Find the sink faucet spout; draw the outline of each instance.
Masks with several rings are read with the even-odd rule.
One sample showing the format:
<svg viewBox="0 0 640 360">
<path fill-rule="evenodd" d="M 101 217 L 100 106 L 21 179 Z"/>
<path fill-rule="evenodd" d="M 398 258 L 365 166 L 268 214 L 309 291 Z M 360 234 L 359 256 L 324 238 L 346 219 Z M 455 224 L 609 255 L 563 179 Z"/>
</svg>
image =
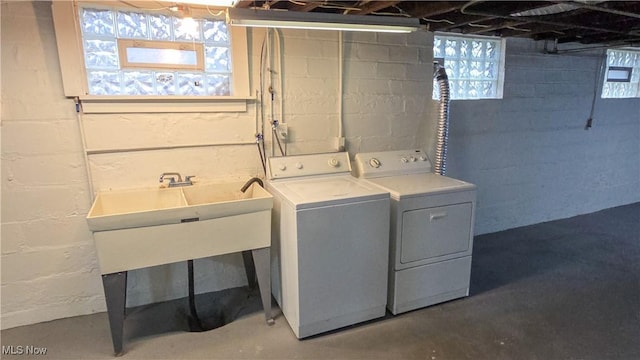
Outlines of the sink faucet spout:
<svg viewBox="0 0 640 360">
<path fill-rule="evenodd" d="M 159 179 L 160 184 L 161 183 L 164 181 L 164 177 L 167 176 L 176 176 L 178 182 L 183 182 L 182 177 L 179 173 L 175 172 L 164 172 L 166 173 L 162 173 Z"/>
<path fill-rule="evenodd" d="M 253 177 L 244 184 L 241 189 L 241 192 L 246 192 L 246 191 L 254 182 L 258 182 L 258 184 L 262 187 L 264 187 L 263 181 L 259 178 L 255 177 Z"/>
</svg>

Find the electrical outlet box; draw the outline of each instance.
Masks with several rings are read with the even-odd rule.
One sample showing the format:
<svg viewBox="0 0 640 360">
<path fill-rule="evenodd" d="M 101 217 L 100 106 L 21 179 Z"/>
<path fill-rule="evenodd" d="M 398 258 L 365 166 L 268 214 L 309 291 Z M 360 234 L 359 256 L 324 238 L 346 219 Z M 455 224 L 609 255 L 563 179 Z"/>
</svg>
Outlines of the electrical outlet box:
<svg viewBox="0 0 640 360">
<path fill-rule="evenodd" d="M 286 141 L 288 138 L 288 125 L 284 123 L 279 123 L 276 128 L 276 132 L 278 137 L 281 141 Z"/>
</svg>

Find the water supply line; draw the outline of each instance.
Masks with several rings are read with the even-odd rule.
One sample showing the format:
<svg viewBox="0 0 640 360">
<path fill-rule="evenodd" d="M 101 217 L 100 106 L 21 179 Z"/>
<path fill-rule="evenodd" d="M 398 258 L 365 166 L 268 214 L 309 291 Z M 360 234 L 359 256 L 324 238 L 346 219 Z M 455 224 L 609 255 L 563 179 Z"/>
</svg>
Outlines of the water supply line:
<svg viewBox="0 0 640 360">
<path fill-rule="evenodd" d="M 343 81 L 344 65 L 344 44 L 343 31 L 338 31 L 338 83 L 337 116 L 337 125 L 338 129 L 337 142 L 337 151 L 344 151 L 344 147 L 343 120 L 343 95 L 344 91 L 343 87 L 344 85 Z"/>
<path fill-rule="evenodd" d="M 261 92 L 265 94 L 264 83 L 264 76 L 267 75 L 269 80 L 267 91 L 270 97 L 269 106 L 271 130 L 271 157 L 275 156 L 275 145 L 277 144 L 281 156 L 286 156 L 286 151 L 283 147 L 277 132 L 279 123 L 284 123 L 283 114 L 282 85 L 283 81 L 282 76 L 282 67 L 280 47 L 281 42 L 279 33 L 275 30 L 268 28 L 265 31 L 265 37 L 261 54 L 261 69 L 260 74 Z M 280 91 L 278 98 L 278 107 L 280 120 L 277 119 L 276 108 L 276 91 Z M 274 89 L 274 76 L 279 76 L 279 89 Z M 275 70 L 273 57 L 278 55 L 278 69 Z M 273 45 L 271 39 L 272 31 L 276 32 L 274 37 L 276 41 Z M 277 52 L 273 53 L 272 46 L 278 46 Z M 266 55 L 263 58 L 265 46 L 266 48 Z M 260 99 L 264 99 L 263 95 Z M 266 72 L 264 71 L 266 66 Z M 262 109 L 264 113 L 264 107 Z"/>
<path fill-rule="evenodd" d="M 265 161 L 266 154 L 264 154 L 264 139 L 262 134 L 257 132 L 256 137 L 256 143 L 260 158 L 261 163 L 265 177 L 266 175 L 266 159 Z"/>
<path fill-rule="evenodd" d="M 435 173 L 442 175 L 445 175 L 446 171 L 446 162 L 448 139 L 449 119 L 450 88 L 447 74 L 444 67 L 437 62 L 434 62 L 434 77 L 437 81 L 439 89 L 439 105 L 437 129 L 437 137 L 435 159 Z"/>
</svg>

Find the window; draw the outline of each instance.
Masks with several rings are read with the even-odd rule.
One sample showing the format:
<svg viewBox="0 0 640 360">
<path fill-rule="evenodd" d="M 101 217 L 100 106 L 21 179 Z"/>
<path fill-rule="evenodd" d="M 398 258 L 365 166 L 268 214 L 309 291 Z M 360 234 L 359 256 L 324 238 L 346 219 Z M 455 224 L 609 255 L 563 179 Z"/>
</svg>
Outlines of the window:
<svg viewBox="0 0 640 360">
<path fill-rule="evenodd" d="M 451 99 L 485 99 L 502 98 L 504 66 L 504 41 L 500 39 L 484 37 L 453 36 L 436 34 L 434 38 L 434 60 L 444 64 L 449 80 Z M 439 99 L 439 92 L 437 83 L 434 79 L 433 99 Z"/>
<path fill-rule="evenodd" d="M 640 97 L 640 51 L 628 50 L 610 50 L 607 51 L 607 64 L 604 76 L 604 80 L 602 92 L 602 98 L 625 98 Z"/>
<path fill-rule="evenodd" d="M 94 4 L 89 1 L 54 1 L 52 6 L 65 94 L 70 97 L 79 97 L 85 112 L 138 112 L 245 111 L 249 92 L 247 42 L 245 28 L 227 27 L 222 12 L 218 13 L 204 8 L 189 10 L 191 17 L 175 13 L 166 8 L 150 10 L 128 7 L 126 2 L 115 2 Z"/>
<path fill-rule="evenodd" d="M 85 64 L 88 87 L 88 93 L 92 95 L 165 95 L 222 96 L 231 94 L 230 81 L 232 75 L 231 71 L 230 36 L 224 19 L 185 19 L 174 16 L 138 11 L 129 11 L 81 7 L 79 16 L 82 33 Z M 191 28 L 187 27 L 187 20 L 191 20 Z"/>
</svg>

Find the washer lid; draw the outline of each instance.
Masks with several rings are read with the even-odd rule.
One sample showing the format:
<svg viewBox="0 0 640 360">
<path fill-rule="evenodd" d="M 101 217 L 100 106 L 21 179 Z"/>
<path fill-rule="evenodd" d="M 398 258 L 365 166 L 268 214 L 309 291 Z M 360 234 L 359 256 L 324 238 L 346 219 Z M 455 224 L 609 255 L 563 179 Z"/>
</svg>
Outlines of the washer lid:
<svg viewBox="0 0 640 360">
<path fill-rule="evenodd" d="M 281 193 L 283 197 L 293 204 L 298 209 L 331 205 L 337 205 L 357 201 L 363 201 L 388 198 L 390 193 L 371 184 L 348 175 L 344 176 L 338 176 L 318 177 L 275 182 L 271 182 L 271 186 Z"/>
<path fill-rule="evenodd" d="M 381 187 L 390 192 L 392 197 L 396 198 L 416 196 L 427 194 L 434 194 L 477 189 L 475 185 L 463 181 L 431 173 L 426 174 L 413 174 L 375 178 L 366 180 Z"/>
</svg>

